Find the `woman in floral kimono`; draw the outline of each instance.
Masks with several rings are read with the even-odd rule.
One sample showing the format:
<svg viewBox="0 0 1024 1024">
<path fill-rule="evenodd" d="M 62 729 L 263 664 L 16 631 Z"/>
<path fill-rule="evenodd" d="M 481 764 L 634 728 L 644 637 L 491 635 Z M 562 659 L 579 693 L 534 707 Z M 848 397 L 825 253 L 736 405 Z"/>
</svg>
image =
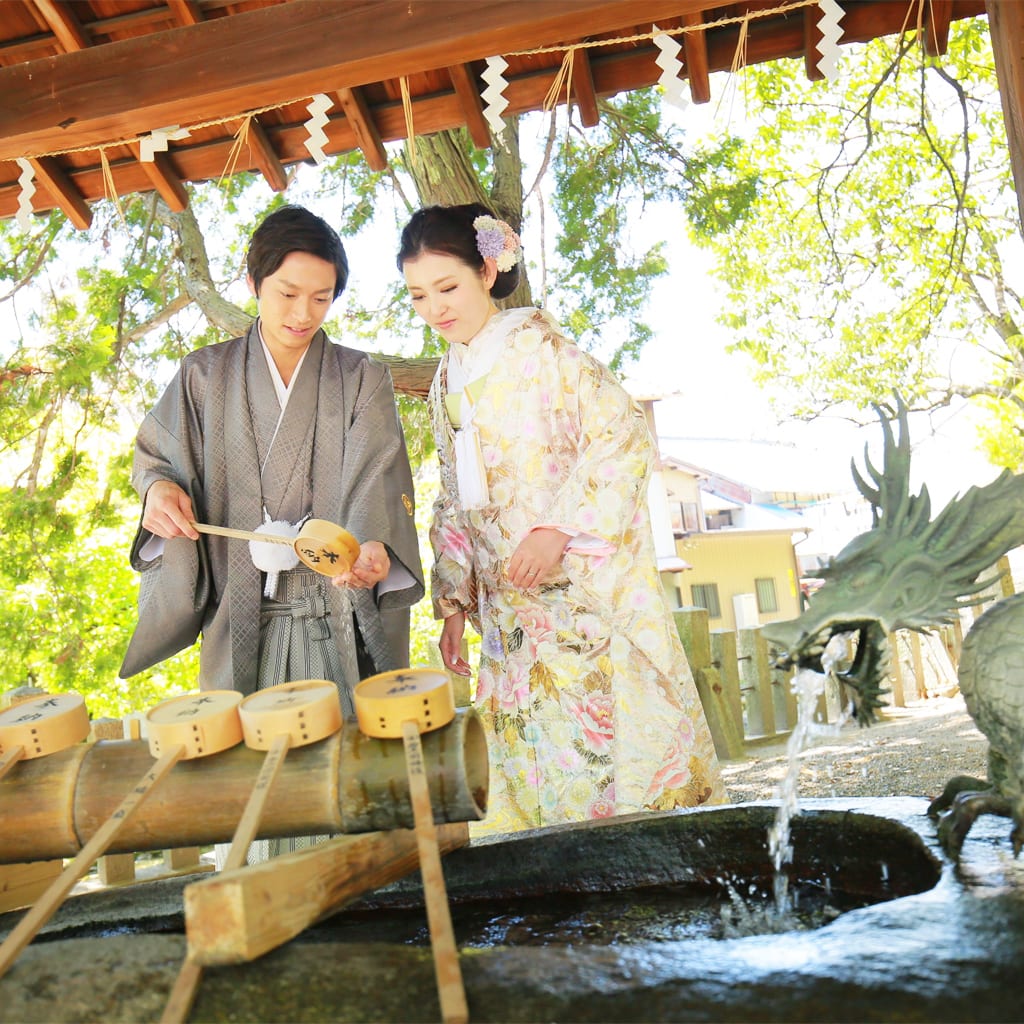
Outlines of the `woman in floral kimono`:
<svg viewBox="0 0 1024 1024">
<path fill-rule="evenodd" d="M 430 405 L 441 470 L 441 490 L 434 509 L 432 594 L 435 616 L 444 621 L 439 647 L 447 669 L 470 675 L 460 650 L 467 617 L 483 638 L 475 701 L 489 734 L 491 780 L 486 831 L 499 832 L 627 813 L 725 802 L 725 792 L 707 723 L 659 579 L 645 496 L 656 452 L 642 411 L 604 366 L 576 346 L 547 313 L 531 307 L 499 311 L 494 302 L 512 293 L 518 280 L 521 246 L 512 228 L 478 204 L 420 209 L 403 231 L 398 260 L 415 310 L 449 344 L 430 391 Z"/>
</svg>

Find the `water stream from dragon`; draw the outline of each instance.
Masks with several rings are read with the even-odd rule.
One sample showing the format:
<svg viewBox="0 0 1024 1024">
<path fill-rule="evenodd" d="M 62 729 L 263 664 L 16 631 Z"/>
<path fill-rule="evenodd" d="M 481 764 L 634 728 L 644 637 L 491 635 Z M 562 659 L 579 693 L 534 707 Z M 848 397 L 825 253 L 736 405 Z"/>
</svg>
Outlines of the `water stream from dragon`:
<svg viewBox="0 0 1024 1024">
<path fill-rule="evenodd" d="M 790 917 L 794 909 L 789 890 L 789 879 L 785 867 L 792 862 L 791 823 L 793 817 L 799 813 L 799 799 L 798 786 L 801 767 L 800 755 L 820 738 L 838 735 L 843 725 L 851 716 L 851 707 L 844 708 L 835 723 L 816 721 L 817 710 L 833 667 L 840 658 L 840 645 L 830 643 L 823 658 L 826 675 L 807 669 L 799 670 L 794 674 L 791 685 L 797 701 L 797 721 L 787 743 L 787 772 L 776 790 L 779 803 L 773 824 L 769 830 L 769 850 L 773 863 L 774 915 L 783 921 Z"/>
</svg>

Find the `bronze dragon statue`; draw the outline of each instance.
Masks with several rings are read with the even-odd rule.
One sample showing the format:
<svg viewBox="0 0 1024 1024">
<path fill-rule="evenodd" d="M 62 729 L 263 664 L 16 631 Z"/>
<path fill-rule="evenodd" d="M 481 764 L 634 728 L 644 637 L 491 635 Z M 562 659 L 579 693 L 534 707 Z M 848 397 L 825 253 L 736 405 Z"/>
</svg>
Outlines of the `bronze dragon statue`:
<svg viewBox="0 0 1024 1024">
<path fill-rule="evenodd" d="M 1024 542 L 1024 476 L 1005 471 L 987 486 L 970 488 L 933 517 L 927 487 L 913 495 L 909 484 L 910 451 L 906 406 L 897 395 L 898 439 L 881 407 L 875 406 L 884 431 L 883 472 L 877 471 L 864 451 L 867 481 L 852 462 L 855 486 L 872 504 L 873 528 L 853 539 L 819 574 L 826 580 L 797 619 L 766 625 L 763 631 L 781 669 L 808 668 L 823 673 L 822 656 L 829 639 L 839 634 L 856 634 L 856 650 L 848 669 L 834 672 L 852 695 L 855 715 L 864 726 L 874 721 L 889 670 L 888 634 L 905 629 L 920 631 L 948 622 L 999 577 L 989 572 L 1001 556 Z M 929 808 L 929 815 L 939 818 L 939 835 L 945 849 L 955 857 L 978 814 L 989 813 L 1012 818 L 1011 842 L 1016 857 L 1024 845 L 1024 592 L 998 602 L 975 621 L 965 637 L 958 669 L 959 684 L 969 713 L 989 741 L 988 780 L 956 776 Z"/>
</svg>

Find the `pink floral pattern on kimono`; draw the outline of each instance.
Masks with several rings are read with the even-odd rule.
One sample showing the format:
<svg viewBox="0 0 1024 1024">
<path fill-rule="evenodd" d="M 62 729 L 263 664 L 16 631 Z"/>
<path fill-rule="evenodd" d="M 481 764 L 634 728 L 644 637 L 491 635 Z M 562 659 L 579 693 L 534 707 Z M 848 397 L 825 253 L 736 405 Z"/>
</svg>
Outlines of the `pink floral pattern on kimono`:
<svg viewBox="0 0 1024 1024">
<path fill-rule="evenodd" d="M 643 413 L 607 369 L 566 338 L 548 314 L 531 308 L 500 312 L 487 327 L 507 333 L 503 355 L 488 373 L 475 417 L 486 469 L 489 503 L 480 508 L 461 509 L 455 475 L 453 429 L 445 411 L 447 355 L 442 360 L 429 398 L 441 470 L 441 491 L 434 507 L 432 595 L 436 618 L 463 611 L 482 637 L 475 703 L 488 734 L 491 772 L 487 819 L 472 832 L 499 832 L 641 811 L 726 802 L 725 792 L 710 733 L 658 574 L 645 499 L 655 451 Z M 531 589 L 512 589 L 506 575 L 508 560 L 525 534 L 537 526 L 558 526 L 604 542 L 592 554 L 569 545 L 559 572 Z"/>
</svg>

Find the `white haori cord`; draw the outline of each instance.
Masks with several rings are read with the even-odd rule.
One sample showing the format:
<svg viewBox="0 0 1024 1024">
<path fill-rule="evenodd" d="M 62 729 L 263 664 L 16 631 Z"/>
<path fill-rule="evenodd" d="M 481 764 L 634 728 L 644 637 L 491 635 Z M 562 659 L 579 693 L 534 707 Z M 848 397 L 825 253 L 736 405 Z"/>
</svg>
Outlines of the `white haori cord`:
<svg viewBox="0 0 1024 1024">
<path fill-rule="evenodd" d="M 272 542 L 262 542 L 250 540 L 249 545 L 251 559 L 255 567 L 267 574 L 264 596 L 271 600 L 275 598 L 280 573 L 296 568 L 300 561 L 294 547 Z M 285 521 L 270 520 L 269 515 L 264 509 L 265 522 L 252 532 L 280 536 L 297 537 L 308 515 L 293 524 Z"/>
</svg>

